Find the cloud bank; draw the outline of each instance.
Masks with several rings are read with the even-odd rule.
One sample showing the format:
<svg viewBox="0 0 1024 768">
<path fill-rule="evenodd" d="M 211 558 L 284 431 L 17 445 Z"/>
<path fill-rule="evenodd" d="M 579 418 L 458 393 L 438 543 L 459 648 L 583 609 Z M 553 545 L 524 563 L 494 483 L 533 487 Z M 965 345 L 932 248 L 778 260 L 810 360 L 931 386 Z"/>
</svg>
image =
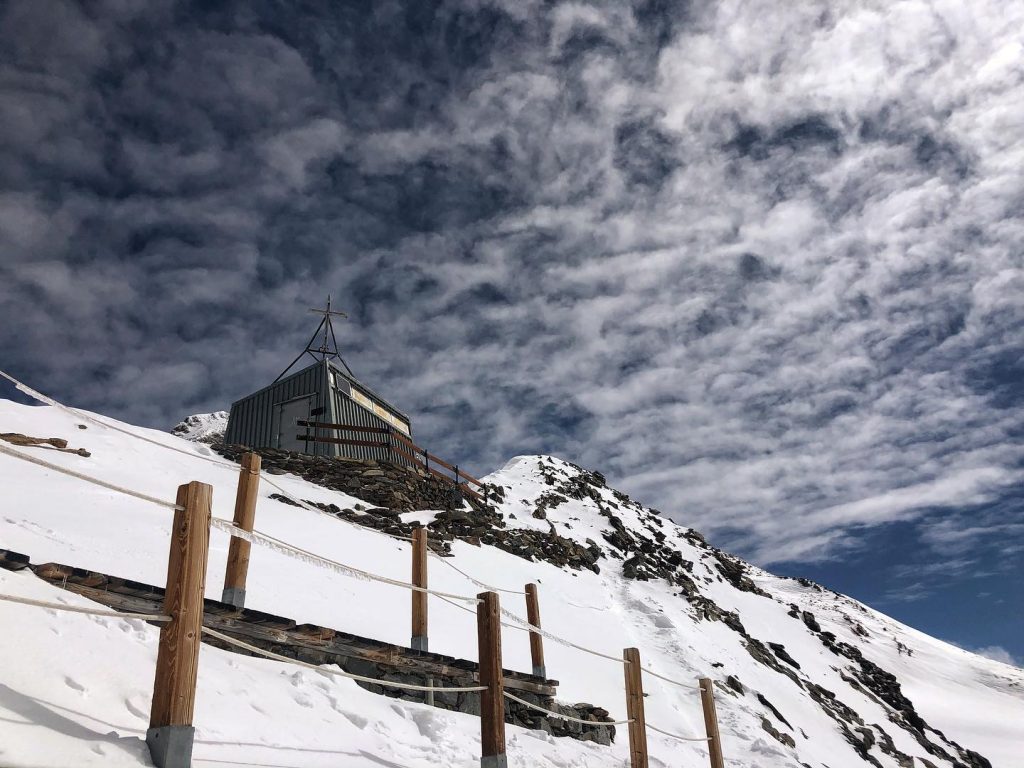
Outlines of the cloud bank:
<svg viewBox="0 0 1024 768">
<path fill-rule="evenodd" d="M 271 381 L 313 330 L 307 310 L 331 292 L 352 317 L 339 331 L 355 373 L 410 413 L 420 442 L 482 472 L 516 454 L 548 451 L 603 470 L 620 487 L 762 563 L 837 557 L 857 545 L 860 530 L 952 509 L 927 543 L 939 552 L 1022 532 L 1021 506 L 999 504 L 1021 480 L 1024 455 L 1024 248 L 1024 69 L 1020 38 L 1024 7 L 991 1 L 750 3 L 635 0 L 632 4 L 500 2 L 306 4 L 301 14 L 272 3 L 12 2 L 0 18 L 0 361 L 38 386 L 83 406 L 165 428 L 190 412 L 215 410 Z M 970 523 L 955 510 L 990 509 Z"/>
</svg>

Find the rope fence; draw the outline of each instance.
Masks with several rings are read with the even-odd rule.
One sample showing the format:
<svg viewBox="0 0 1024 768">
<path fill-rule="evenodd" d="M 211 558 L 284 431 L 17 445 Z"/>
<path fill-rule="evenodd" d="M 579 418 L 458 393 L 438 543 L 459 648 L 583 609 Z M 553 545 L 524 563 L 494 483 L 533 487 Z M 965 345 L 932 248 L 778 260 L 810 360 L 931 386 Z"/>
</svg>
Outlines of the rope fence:
<svg viewBox="0 0 1024 768">
<path fill-rule="evenodd" d="M 432 704 L 434 693 L 481 693 L 482 761 L 505 755 L 503 699 L 553 717 L 589 726 L 629 725 L 631 768 L 648 768 L 646 729 L 683 742 L 707 742 L 712 768 L 724 768 L 710 678 L 702 678 L 699 685 L 681 682 L 641 665 L 638 648 L 625 648 L 622 658 L 584 646 L 542 628 L 536 583 L 528 583 L 525 590 L 498 588 L 476 578 L 428 548 L 426 529 L 416 529 L 412 538 L 374 531 L 396 541 L 412 541 L 413 581 L 408 582 L 357 568 L 296 546 L 253 528 L 260 479 L 281 493 L 283 497 L 309 511 L 366 530 L 365 526 L 338 517 L 295 496 L 260 470 L 260 456 L 246 453 L 241 466 L 163 443 L 62 405 L 1 371 L 0 375 L 30 397 L 87 421 L 176 453 L 199 459 L 240 474 L 234 522 L 212 515 L 212 487 L 199 481 L 180 486 L 174 503 L 0 445 L 0 453 L 175 512 L 164 606 L 173 615 L 97 610 L 0 593 L 0 601 L 72 613 L 162 623 L 150 730 L 146 737 L 158 768 L 177 768 L 188 764 L 174 761 L 164 745 L 180 723 L 191 724 L 198 663 L 198 635 L 202 634 L 254 655 L 367 684 L 425 693 Z M 306 662 L 269 651 L 202 625 L 203 589 L 211 528 L 231 536 L 224 600 L 240 609 L 244 605 L 245 579 L 252 544 L 304 563 L 348 577 L 400 587 L 413 592 L 413 649 L 427 651 L 427 599 L 428 594 L 477 617 L 480 686 L 447 686 L 423 685 L 380 679 Z M 603 722 L 583 719 L 544 708 L 504 690 L 500 636 L 502 626 L 529 633 L 534 677 L 546 678 L 541 637 L 585 654 L 624 665 L 628 719 Z M 643 708 L 643 673 L 685 690 L 700 691 L 707 737 L 682 736 L 646 723 Z M 430 554 L 484 592 L 476 597 L 427 588 L 426 563 Z M 528 620 L 499 605 L 497 593 L 526 597 Z"/>
<path fill-rule="evenodd" d="M 169 616 L 157 614 L 125 612 L 108 610 L 95 609 L 45 601 L 5 594 L 0 594 L 0 601 L 15 603 L 47 609 L 103 617 L 130 619 L 139 619 L 156 622 L 168 622 L 172 620 Z"/>
<path fill-rule="evenodd" d="M 678 735 L 661 729 L 654 726 L 649 723 L 646 723 L 646 728 L 660 734 L 680 741 L 693 742 L 709 742 L 713 740 L 713 737 L 695 737 Z"/>
<path fill-rule="evenodd" d="M 347 576 L 367 581 L 374 581 L 454 600 L 458 600 L 475 603 L 479 602 L 478 597 L 462 595 L 423 588 L 410 583 L 376 574 L 341 563 L 289 544 L 259 531 L 247 531 L 222 518 L 212 517 L 211 527 L 233 536 L 300 561 Z"/>
<path fill-rule="evenodd" d="M 130 496 L 159 506 L 173 510 L 181 509 L 178 505 L 128 488 L 117 485 L 36 457 L 28 455 L 0 443 L 0 452 L 22 460 L 115 492 Z"/>
<path fill-rule="evenodd" d="M 520 698 L 506 691 L 503 692 L 504 697 L 533 710 L 568 721 L 590 726 L 626 725 L 635 722 L 632 720 L 608 721 L 593 721 L 585 720 L 550 710 L 544 708 Z"/>
</svg>

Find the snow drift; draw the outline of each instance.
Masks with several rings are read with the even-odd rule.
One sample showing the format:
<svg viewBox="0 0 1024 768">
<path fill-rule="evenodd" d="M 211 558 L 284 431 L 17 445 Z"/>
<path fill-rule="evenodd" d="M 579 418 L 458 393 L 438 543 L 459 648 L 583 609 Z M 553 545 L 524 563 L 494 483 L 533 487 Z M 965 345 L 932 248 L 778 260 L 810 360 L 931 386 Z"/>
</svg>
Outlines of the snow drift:
<svg viewBox="0 0 1024 768">
<path fill-rule="evenodd" d="M 539 584 L 545 629 L 581 645 L 618 657 L 623 647 L 638 646 L 646 667 L 682 682 L 714 678 L 727 765 L 745 768 L 957 766 L 1019 768 L 1024 737 L 1024 672 L 928 637 L 854 601 L 809 582 L 779 578 L 707 545 L 698 533 L 677 525 L 608 487 L 603 477 L 550 457 L 517 457 L 484 480 L 502 488 L 497 512 L 506 527 L 542 531 L 600 550 L 591 568 L 562 567 L 461 540 L 453 542 L 454 564 L 480 582 L 515 589 L 532 580 Z M 372 695 L 347 680 L 203 647 L 197 695 L 195 765 L 352 766 L 477 766 L 479 752 L 478 722 L 474 717 Z M 0 766 L 149 766 L 145 737 L 158 630 L 137 620 L 88 617 L 0 602 Z M 0 454 L 0 547 L 29 554 L 35 562 L 53 561 L 163 585 L 171 514 L 160 508 Z M 0 400 L 0 431 L 65 439 L 91 456 L 45 451 L 47 460 L 153 496 L 172 499 L 177 485 L 195 479 L 214 486 L 214 515 L 231 518 L 237 474 L 214 462 L 210 445 L 105 420 L 157 443 L 146 442 L 55 408 L 33 408 Z M 269 550 L 253 549 L 247 606 L 402 645 L 410 634 L 407 591 L 319 570 Z M 256 527 L 280 539 L 367 571 L 406 581 L 409 568 L 409 545 L 361 526 L 282 503 L 262 487 Z M 563 701 L 590 701 L 624 717 L 622 666 L 549 641 L 545 660 Z M 509 765 L 559 768 L 628 765 L 624 731 L 611 748 L 552 736 L 512 726 L 508 731 Z M 701 709 L 694 691 L 646 675 L 648 722 L 671 732 L 702 735 Z M 431 650 L 474 660 L 476 651 L 474 618 L 455 606 L 431 599 Z M 652 766 L 705 766 L 705 747 L 651 733 Z M 0 571 L 0 593 L 83 605 L 88 601 L 47 585 L 29 574 Z M 273 478 L 297 498 L 352 508 L 360 500 L 286 475 Z M 219 599 L 229 538 L 214 530 L 211 541 L 206 597 Z M 465 575 L 431 563 L 431 586 L 463 595 L 480 591 Z M 527 635 L 510 629 L 504 639 L 504 666 L 530 670 Z M 515 596 L 503 595 L 503 606 L 524 616 Z M 434 521 L 434 510 L 417 516 Z"/>
</svg>

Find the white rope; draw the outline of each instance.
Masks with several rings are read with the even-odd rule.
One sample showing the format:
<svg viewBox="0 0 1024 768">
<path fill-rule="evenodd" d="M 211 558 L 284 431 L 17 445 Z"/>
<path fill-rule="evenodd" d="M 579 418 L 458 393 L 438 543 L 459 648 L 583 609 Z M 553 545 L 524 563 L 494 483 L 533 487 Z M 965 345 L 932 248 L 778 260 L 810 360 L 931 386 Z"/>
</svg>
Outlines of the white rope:
<svg viewBox="0 0 1024 768">
<path fill-rule="evenodd" d="M 680 682 L 664 676 L 647 667 L 641 666 L 641 670 L 645 673 L 649 674 L 664 681 L 685 689 L 691 689 L 697 691 L 703 690 L 699 684 L 686 683 Z"/>
<path fill-rule="evenodd" d="M 446 687 L 426 686 L 390 681 L 358 675 L 328 666 L 320 666 L 294 659 L 265 650 L 226 635 L 207 627 L 203 627 L 203 632 L 222 641 L 264 657 L 283 662 L 296 665 L 316 671 L 367 683 L 407 690 L 444 693 L 449 692 L 478 692 L 486 690 L 488 686 Z"/>
<path fill-rule="evenodd" d="M 174 451 L 193 458 L 198 458 L 227 468 L 238 469 L 232 465 L 210 457 L 163 443 L 117 426 L 65 405 L 21 382 L 0 369 L 0 377 L 8 380 L 21 392 L 45 404 L 58 408 L 75 417 L 152 444 L 162 448 Z"/>
<path fill-rule="evenodd" d="M 174 510 L 183 509 L 175 503 L 165 501 L 134 490 L 113 484 L 44 460 L 37 457 L 24 454 L 0 443 L 0 452 L 26 461 L 101 487 L 167 508 Z"/>
<path fill-rule="evenodd" d="M 0 594 L 0 601 L 3 601 L 56 610 L 90 615 L 104 617 L 109 617 L 129 619 L 140 619 L 148 621 L 165 622 L 171 621 L 171 617 L 158 614 L 136 613 L 94 609 L 44 601 L 4 594 Z"/>
<path fill-rule="evenodd" d="M 214 516 L 211 520 L 211 527 L 254 544 L 271 549 L 281 554 L 306 563 L 347 576 L 369 581 L 375 581 L 437 596 L 475 603 L 479 602 L 478 597 L 461 595 L 433 590 L 359 569 L 321 556 L 289 544 L 259 531 L 247 531 L 236 526 L 232 522 Z"/>
<path fill-rule="evenodd" d="M 632 720 L 614 721 L 589 721 L 552 711 L 531 703 L 505 691 L 502 691 L 505 697 L 531 709 L 572 722 L 590 726 L 595 726 L 624 725 L 633 722 Z"/>
<path fill-rule="evenodd" d="M 432 552 L 433 556 L 466 578 L 477 586 L 487 591 L 491 591 L 508 594 L 521 595 L 526 595 L 525 591 L 499 588 L 478 580 L 460 569 L 452 563 L 449 562 L 450 558 L 445 558 Z"/>
<path fill-rule="evenodd" d="M 674 734 L 660 729 L 646 722 L 645 727 L 665 736 L 681 741 L 696 742 L 709 742 L 713 740 L 712 737 L 691 737 Z"/>
<path fill-rule="evenodd" d="M 512 613 L 505 608 L 501 608 L 501 614 L 513 622 L 520 627 L 525 628 L 557 643 L 598 657 L 603 658 L 622 664 L 626 664 L 630 663 L 626 659 L 614 656 L 581 646 L 530 623 L 530 622 Z M 510 626 L 507 622 L 501 622 L 505 626 Z"/>
</svg>

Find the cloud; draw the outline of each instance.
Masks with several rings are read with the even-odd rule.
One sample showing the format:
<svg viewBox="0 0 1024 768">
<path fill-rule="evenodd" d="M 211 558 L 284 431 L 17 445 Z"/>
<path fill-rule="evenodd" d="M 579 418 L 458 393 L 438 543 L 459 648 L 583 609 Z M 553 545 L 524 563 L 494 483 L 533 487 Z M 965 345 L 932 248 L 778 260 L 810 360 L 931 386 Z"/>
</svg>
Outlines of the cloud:
<svg viewBox="0 0 1024 768">
<path fill-rule="evenodd" d="M 1020 667 L 1022 666 L 1021 660 L 1017 658 L 1004 648 L 997 645 L 993 645 L 975 649 L 972 652 L 984 657 L 1010 665 Z"/>
<path fill-rule="evenodd" d="M 1021 221 L 1019 173 L 1024 113 L 1014 10 L 996 2 L 915 4 L 698 4 L 656 1 L 610 7 L 484 2 L 379 5 L 371 15 L 324 2 L 296 15 L 244 4 L 111 4 L 93 15 L 56 3 L 61 35 L 47 36 L 51 17 L 36 3 L 8 3 L 0 28 L 4 138 L 0 151 L 0 361 L 62 400 L 165 428 L 189 412 L 215 410 L 271 381 L 307 340 L 311 308 L 329 293 L 352 317 L 338 332 L 354 371 L 412 415 L 417 440 L 480 474 L 523 452 L 551 452 L 603 470 L 614 484 L 761 563 L 834 558 L 852 550 L 865 528 L 940 518 L 923 545 L 965 560 L 994 541 L 1020 542 L 1021 507 L 1008 502 L 1024 468 Z M 949 510 L 987 507 L 1000 511 L 974 520 Z"/>
</svg>

